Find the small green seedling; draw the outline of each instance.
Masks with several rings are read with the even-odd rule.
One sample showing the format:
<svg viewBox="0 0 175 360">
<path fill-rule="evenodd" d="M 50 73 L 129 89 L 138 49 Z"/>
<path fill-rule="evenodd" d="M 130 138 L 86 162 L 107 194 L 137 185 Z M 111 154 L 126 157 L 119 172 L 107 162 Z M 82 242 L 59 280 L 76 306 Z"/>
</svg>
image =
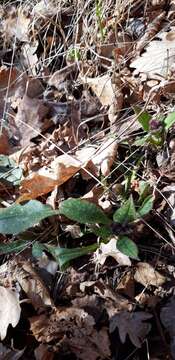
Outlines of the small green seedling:
<svg viewBox="0 0 175 360">
<path fill-rule="evenodd" d="M 96 15 L 99 29 L 101 37 L 101 40 L 104 41 L 105 37 L 105 31 L 104 22 L 102 8 L 101 0 L 96 0 Z"/>
</svg>

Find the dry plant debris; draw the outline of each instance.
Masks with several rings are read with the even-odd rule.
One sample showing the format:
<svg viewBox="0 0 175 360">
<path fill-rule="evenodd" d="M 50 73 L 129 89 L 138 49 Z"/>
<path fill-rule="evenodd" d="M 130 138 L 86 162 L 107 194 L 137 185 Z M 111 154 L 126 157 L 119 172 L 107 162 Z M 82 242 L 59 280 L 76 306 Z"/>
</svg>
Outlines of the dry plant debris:
<svg viewBox="0 0 175 360">
<path fill-rule="evenodd" d="M 2 0 L 0 6 L 0 340 L 0 359 L 49 360 L 101 360 L 147 359 L 154 360 L 175 359 L 174 297 L 175 285 L 175 260 L 174 256 L 175 238 L 175 160 L 175 0 L 120 0 L 116 1 L 98 0 L 40 0 Z"/>
</svg>

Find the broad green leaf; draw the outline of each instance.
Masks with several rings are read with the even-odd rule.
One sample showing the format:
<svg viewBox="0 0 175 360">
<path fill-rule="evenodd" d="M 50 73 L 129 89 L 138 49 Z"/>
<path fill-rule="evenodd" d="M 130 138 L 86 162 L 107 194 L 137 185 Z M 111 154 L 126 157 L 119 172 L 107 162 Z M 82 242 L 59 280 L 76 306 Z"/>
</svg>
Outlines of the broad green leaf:
<svg viewBox="0 0 175 360">
<path fill-rule="evenodd" d="M 101 224 L 109 224 L 110 222 L 109 218 L 107 217 L 103 211 L 94 204 L 89 202 L 85 200 L 77 199 L 69 199 L 64 201 L 60 204 L 59 211 L 61 215 L 63 215 L 72 220 L 83 224 L 94 224 L 98 223 Z"/>
<path fill-rule="evenodd" d="M 13 241 L 8 243 L 1 243 L 0 246 L 0 254 L 4 254 L 13 253 L 15 252 L 16 253 L 22 250 L 26 249 L 26 247 L 31 243 L 24 240 L 15 240 L 17 241 Z"/>
<path fill-rule="evenodd" d="M 26 205 L 14 204 L 7 208 L 0 209 L 0 233 L 3 234 L 17 234 L 22 232 L 36 224 L 40 222 L 44 218 L 58 214 L 58 211 L 52 210 L 49 206 L 45 205 L 40 202 L 36 200 L 32 200 L 25 204 Z"/>
<path fill-rule="evenodd" d="M 143 129 L 147 132 L 149 132 L 149 121 L 150 121 L 152 117 L 148 112 L 144 111 L 142 111 L 142 109 L 136 106 L 133 107 L 133 108 L 136 115 L 137 115 L 137 119 L 141 125 Z"/>
<path fill-rule="evenodd" d="M 175 122 L 175 112 L 171 112 L 173 113 L 168 114 L 166 118 L 164 119 L 165 129 L 168 130 Z"/>
<path fill-rule="evenodd" d="M 139 216 L 141 216 L 141 217 L 147 214 L 152 210 L 153 206 L 153 197 L 154 196 L 150 195 L 146 197 L 142 204 L 139 208 L 137 212 L 138 212 Z"/>
<path fill-rule="evenodd" d="M 138 249 L 136 245 L 131 239 L 126 236 L 121 236 L 118 240 L 116 245 L 118 250 L 129 257 L 134 259 L 138 259 Z"/>
<path fill-rule="evenodd" d="M 132 196 L 130 196 L 130 197 L 120 208 L 116 210 L 113 216 L 113 220 L 118 223 L 122 224 L 126 222 L 131 222 L 137 219 L 138 216 L 137 215 L 135 207 Z"/>
<path fill-rule="evenodd" d="M 44 244 L 42 244 L 37 241 L 35 241 L 32 246 L 32 253 L 33 257 L 36 257 L 37 258 L 42 256 L 43 252 L 46 248 Z"/>
<path fill-rule="evenodd" d="M 50 253 L 58 263 L 61 270 L 65 270 L 69 265 L 69 262 L 72 260 L 85 255 L 91 253 L 97 249 L 98 247 L 98 245 L 97 244 L 93 244 L 86 247 L 81 247 L 75 248 L 69 249 L 71 248 L 60 248 L 48 245 L 45 245 L 45 248 L 46 246 L 48 252 L 50 252 Z"/>
<path fill-rule="evenodd" d="M 22 177 L 22 169 L 18 166 L 17 166 L 15 162 L 7 156 L 3 155 L 0 155 L 0 180 L 13 185 L 19 185 Z"/>
</svg>

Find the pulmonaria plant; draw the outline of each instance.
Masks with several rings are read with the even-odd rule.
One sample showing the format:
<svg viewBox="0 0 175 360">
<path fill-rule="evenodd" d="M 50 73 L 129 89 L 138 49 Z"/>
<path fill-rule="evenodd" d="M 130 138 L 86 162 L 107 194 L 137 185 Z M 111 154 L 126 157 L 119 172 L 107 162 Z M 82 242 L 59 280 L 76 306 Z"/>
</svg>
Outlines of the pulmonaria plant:
<svg viewBox="0 0 175 360">
<path fill-rule="evenodd" d="M 79 223 L 84 224 L 88 232 L 94 233 L 98 237 L 99 242 L 85 247 L 73 248 L 61 248 L 46 244 L 41 244 L 35 241 L 33 245 L 33 256 L 41 256 L 43 251 L 49 252 L 56 260 L 58 262 L 61 269 L 65 269 L 71 260 L 89 253 L 93 252 L 98 249 L 101 243 L 109 243 L 112 238 L 115 239 L 116 248 L 118 251 L 131 258 L 138 259 L 138 249 L 136 245 L 126 234 L 120 235 L 112 230 L 116 227 L 113 225 L 126 225 L 133 222 L 147 214 L 152 209 L 153 201 L 153 197 L 149 194 L 136 209 L 132 196 L 127 200 L 114 212 L 112 220 L 99 207 L 92 203 L 81 199 L 68 199 L 62 202 L 58 210 L 52 210 L 49 205 L 45 205 L 36 200 L 32 200 L 23 205 L 15 204 L 5 209 L 0 209 L 0 234 L 12 234 L 14 235 L 21 234 L 20 240 L 14 241 L 10 244 L 0 244 L 0 254 L 20 251 L 26 247 L 26 241 L 22 240 L 24 231 L 32 227 L 37 223 L 46 218 L 52 216 L 63 215 L 69 219 Z M 31 238 L 29 242 L 31 245 Z"/>
<path fill-rule="evenodd" d="M 86 224 L 91 232 L 98 236 L 99 240 L 99 243 L 109 243 L 109 241 L 115 238 L 116 249 L 125 255 L 134 259 L 138 259 L 138 249 L 135 243 L 125 234 L 120 235 L 116 233 L 116 225 L 126 225 L 131 223 L 141 218 L 150 212 L 152 208 L 153 204 L 153 199 L 152 195 L 147 196 L 137 208 L 137 210 L 135 206 L 132 195 L 131 195 L 128 200 L 124 201 L 122 205 L 114 213 L 112 219 L 108 217 L 101 209 L 94 204 L 89 202 L 85 200 L 77 199 L 69 199 L 62 202 L 59 209 L 60 213 L 61 214 L 72 220 L 77 221 L 82 224 Z M 112 246 L 114 250 L 114 240 Z M 113 230 L 115 227 L 115 235 Z"/>
<path fill-rule="evenodd" d="M 159 116 L 153 117 L 146 111 L 144 111 L 140 108 L 134 105 L 133 109 L 137 117 L 137 119 L 146 133 L 143 137 L 136 140 L 135 143 L 136 146 L 142 146 L 146 143 L 148 143 L 155 146 L 160 146 L 163 144 L 166 132 L 175 124 L 175 112 L 171 112 L 166 116 L 164 116 L 160 114 Z"/>
</svg>

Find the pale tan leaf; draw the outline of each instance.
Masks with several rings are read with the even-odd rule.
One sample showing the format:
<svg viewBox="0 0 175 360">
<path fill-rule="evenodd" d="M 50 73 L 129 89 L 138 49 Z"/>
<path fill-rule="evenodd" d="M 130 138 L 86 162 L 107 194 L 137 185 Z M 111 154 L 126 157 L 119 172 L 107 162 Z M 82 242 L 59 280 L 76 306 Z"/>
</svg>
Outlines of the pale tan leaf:
<svg viewBox="0 0 175 360">
<path fill-rule="evenodd" d="M 114 161 L 116 154 L 117 154 L 118 144 L 116 140 L 112 138 L 108 138 L 110 139 L 105 140 L 98 150 L 91 146 L 89 146 L 77 151 L 76 155 L 77 155 L 78 159 L 82 161 L 87 163 L 86 167 L 95 175 L 99 175 L 100 171 L 105 176 L 109 175 L 111 167 Z"/>
<path fill-rule="evenodd" d="M 106 245 L 105 243 L 101 243 L 99 249 L 96 250 L 93 256 L 93 260 L 95 263 L 96 264 L 104 265 L 104 264 L 106 260 L 109 256 L 114 258 L 120 266 L 131 266 L 131 262 L 128 256 L 122 253 L 118 250 L 116 246 L 117 242 L 117 238 L 113 237 Z"/>
<path fill-rule="evenodd" d="M 10 289 L 0 286 L 0 320 L 1 318 L 0 325 L 0 336 L 1 340 L 4 340 L 6 336 L 8 327 L 11 324 L 14 328 L 18 324 L 20 317 L 21 311 L 21 307 L 20 307 L 18 294 Z"/>
<path fill-rule="evenodd" d="M 153 268 L 149 263 L 143 262 L 139 262 L 136 267 L 136 271 L 134 275 L 135 280 L 145 286 L 153 285 L 154 286 L 158 287 L 163 285 L 163 284 L 166 280 L 166 278 Z"/>
<path fill-rule="evenodd" d="M 38 309 L 45 306 L 52 306 L 53 302 L 51 298 L 48 290 L 46 286 L 43 281 L 35 270 L 30 263 L 26 261 L 20 262 L 17 261 L 13 276 L 20 285 L 23 290 L 31 301 L 31 302 L 35 309 Z"/>
<path fill-rule="evenodd" d="M 99 168 L 100 168 L 102 175 L 105 176 L 109 175 L 111 167 L 114 161 L 115 157 L 117 153 L 118 145 L 116 140 L 112 138 L 109 138 L 109 139 L 105 141 L 99 149 L 97 153 L 92 159 L 93 164 Z"/>
<path fill-rule="evenodd" d="M 22 12 L 20 6 L 16 14 L 11 14 L 7 19 L 3 20 L 2 25 L 3 30 L 7 41 L 11 40 L 14 36 L 20 41 L 26 42 L 29 41 L 29 30 L 30 18 L 25 16 L 26 15 Z"/>
<path fill-rule="evenodd" d="M 86 77 L 82 77 L 80 76 L 81 81 L 82 81 L 86 84 L 88 84 L 99 99 L 102 105 L 105 106 L 111 105 L 115 98 L 115 87 L 112 83 L 111 77 L 107 74 L 100 77 L 92 78 Z"/>
<path fill-rule="evenodd" d="M 167 77 L 168 73 L 175 61 L 175 28 L 172 27 L 170 32 L 163 32 L 158 36 L 158 40 L 154 40 L 150 42 L 148 46 L 145 48 L 146 50 L 141 56 L 132 61 L 130 67 L 134 68 L 138 71 L 136 72 L 147 73 L 150 75 L 158 75 L 163 77 Z"/>
<path fill-rule="evenodd" d="M 40 17 L 45 16 L 47 17 L 51 15 L 55 15 L 56 11 L 53 1 L 49 0 L 42 0 L 38 2 L 37 2 L 35 6 L 33 8 L 32 14 L 36 16 L 37 14 Z"/>
</svg>

